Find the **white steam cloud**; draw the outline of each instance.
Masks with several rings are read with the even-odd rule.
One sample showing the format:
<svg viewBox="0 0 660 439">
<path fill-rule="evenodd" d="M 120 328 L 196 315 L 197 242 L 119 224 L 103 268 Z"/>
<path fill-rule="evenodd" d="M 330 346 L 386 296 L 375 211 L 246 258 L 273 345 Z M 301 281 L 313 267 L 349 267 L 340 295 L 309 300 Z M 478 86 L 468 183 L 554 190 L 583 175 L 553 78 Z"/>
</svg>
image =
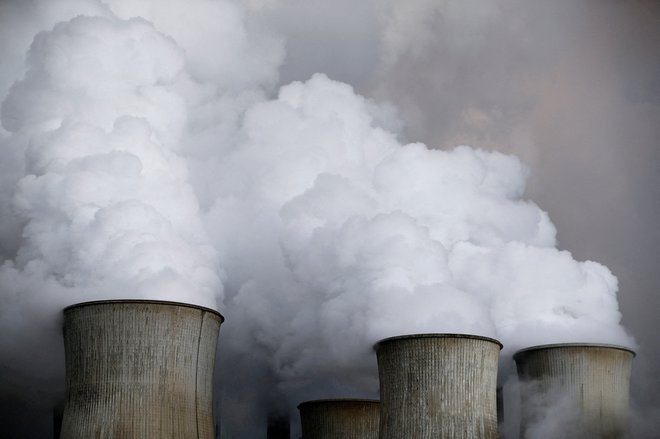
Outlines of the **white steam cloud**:
<svg viewBox="0 0 660 439">
<path fill-rule="evenodd" d="M 157 291 L 166 298 L 184 300 L 192 290 L 198 303 L 212 305 L 221 291 L 214 251 L 208 244 L 195 195 L 189 182 L 187 167 L 179 152 L 186 111 L 184 99 L 169 88 L 184 66 L 182 52 L 170 39 L 155 31 L 152 25 L 141 19 L 121 21 L 97 17 L 77 17 L 37 36 L 30 49 L 26 77 L 15 83 L 3 103 L 2 114 L 3 127 L 14 135 L 8 139 L 9 147 L 25 147 L 25 175 L 18 181 L 12 202 L 14 211 L 23 222 L 23 239 L 15 257 L 3 266 L 3 276 L 17 269 L 20 275 L 55 282 L 69 292 L 66 297 L 54 297 L 48 290 L 23 294 L 40 294 L 44 300 L 63 303 L 86 298 L 121 297 L 127 294 L 144 297 Z"/>
<path fill-rule="evenodd" d="M 270 98 L 284 54 L 282 40 L 259 30 L 243 8 L 232 1 L 66 3 L 70 16 L 48 15 L 47 1 L 34 7 L 50 17 L 26 26 L 39 32 L 30 45 L 25 69 L 11 57 L 0 88 L 5 94 L 2 105 L 2 185 L 0 189 L 2 260 L 0 271 L 0 330 L 3 334 L 25 332 L 38 347 L 40 339 L 52 338 L 61 307 L 85 300 L 134 297 L 185 301 L 219 308 L 227 317 L 221 352 L 239 384 L 262 372 L 272 380 L 261 396 L 265 401 L 272 391 L 319 393 L 324 381 L 372 392 L 375 370 L 370 346 L 382 337 L 411 332 L 465 332 L 497 337 L 509 350 L 533 344 L 574 341 L 633 344 L 621 325 L 616 296 L 617 280 L 606 267 L 595 262 L 580 262 L 556 248 L 555 229 L 545 212 L 524 197 L 528 169 L 514 156 L 462 146 L 445 152 L 417 143 L 402 145 L 395 130 L 399 123 L 391 108 L 365 99 L 348 86 L 320 74 L 282 87 L 275 98 Z M 4 338 L 0 344 L 5 369 L 21 369 L 35 353 L 19 339 Z M 243 395 L 228 395 L 225 409 L 237 419 L 250 401 Z M 223 392 L 242 390 L 229 382 Z M 11 3 L 6 3 L 6 17 L 12 17 Z M 36 331 L 32 321 L 44 321 Z"/>
<path fill-rule="evenodd" d="M 217 180 L 224 191 L 208 214 L 218 248 L 223 248 L 228 282 L 237 293 L 227 305 L 249 315 L 248 321 L 274 321 L 266 332 L 284 373 L 293 374 L 308 362 L 333 368 L 327 357 L 346 359 L 347 344 L 361 350 L 380 337 L 415 331 L 459 331 L 496 336 L 512 347 L 535 343 L 574 340 L 629 342 L 620 326 L 615 294 L 617 281 L 604 266 L 591 262 L 575 262 L 568 253 L 555 250 L 555 230 L 544 211 L 522 197 L 527 171 L 515 157 L 462 147 L 449 151 L 430 150 L 421 144 L 400 145 L 392 134 L 379 127 L 372 114 L 373 105 L 344 85 L 318 74 L 305 83 L 294 83 L 281 89 L 277 100 L 256 104 L 246 114 L 236 149 L 221 160 Z M 266 317 L 254 303 L 269 304 L 266 309 L 278 317 Z M 314 369 L 302 367 L 303 375 Z"/>
</svg>

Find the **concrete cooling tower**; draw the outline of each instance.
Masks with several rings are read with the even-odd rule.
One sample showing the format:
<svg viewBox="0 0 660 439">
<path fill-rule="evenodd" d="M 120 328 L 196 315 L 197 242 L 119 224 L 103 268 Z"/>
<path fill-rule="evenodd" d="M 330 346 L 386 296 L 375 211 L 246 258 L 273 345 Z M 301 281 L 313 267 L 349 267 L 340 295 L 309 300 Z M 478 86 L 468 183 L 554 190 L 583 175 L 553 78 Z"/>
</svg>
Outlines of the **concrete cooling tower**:
<svg viewBox="0 0 660 439">
<path fill-rule="evenodd" d="M 428 439 L 432 438 L 475 439 L 496 439 L 498 434 L 497 425 L 496 390 L 497 372 L 499 354 L 502 344 L 491 338 L 458 334 L 419 334 L 384 339 L 375 345 L 377 355 L 380 385 L 381 416 L 380 425 L 380 439 Z"/>
<path fill-rule="evenodd" d="M 212 407 L 212 381 L 219 328 L 224 318 L 214 310 L 188 304 L 158 301 L 136 300 L 111 300 L 77 304 L 64 309 L 64 336 L 66 363 L 66 396 L 61 435 L 61 439 L 105 438 L 175 439 L 211 439 L 215 437 Z"/>
<path fill-rule="evenodd" d="M 556 424 L 554 437 L 563 438 L 616 439 L 626 437 L 628 421 L 629 393 L 629 385 L 634 351 L 624 347 L 598 344 L 554 344 L 527 348 L 519 351 L 514 356 L 520 381 L 522 382 L 521 391 L 522 404 L 521 437 L 530 439 L 537 435 L 533 428 L 554 412 L 557 419 L 547 419 Z"/>
<path fill-rule="evenodd" d="M 377 439 L 379 428 L 379 401 L 375 400 L 353 399 L 328 399 L 303 402 L 298 407 L 300 412 L 302 432 L 302 439 Z"/>
</svg>

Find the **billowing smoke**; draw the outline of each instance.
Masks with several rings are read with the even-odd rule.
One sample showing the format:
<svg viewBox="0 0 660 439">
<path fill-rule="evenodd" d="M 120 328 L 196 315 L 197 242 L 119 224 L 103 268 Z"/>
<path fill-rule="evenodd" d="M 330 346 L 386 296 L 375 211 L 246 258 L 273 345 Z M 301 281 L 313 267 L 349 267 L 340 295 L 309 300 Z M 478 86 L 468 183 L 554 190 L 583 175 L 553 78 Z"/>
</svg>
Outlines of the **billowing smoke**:
<svg viewBox="0 0 660 439">
<path fill-rule="evenodd" d="M 317 74 L 305 83 L 294 83 L 281 88 L 278 99 L 253 106 L 246 114 L 236 149 L 221 161 L 217 181 L 224 190 L 208 214 L 218 248 L 223 248 L 229 289 L 238 290 L 227 305 L 247 314 L 247 321 L 264 321 L 257 328 L 264 331 L 284 374 L 306 374 L 324 364 L 332 370 L 352 346 L 359 352 L 379 338 L 413 331 L 462 331 L 500 337 L 512 348 L 533 343 L 583 339 L 624 343 L 629 341 L 620 327 L 616 301 L 616 280 L 606 268 L 594 262 L 575 262 L 568 253 L 555 250 L 555 230 L 544 211 L 522 198 L 527 170 L 515 157 L 462 147 L 448 151 L 430 150 L 422 144 L 400 145 L 390 133 L 379 126 L 371 104 L 344 85 Z M 248 238 L 243 230 L 255 231 Z M 328 355 L 337 357 L 328 363 Z"/>
<path fill-rule="evenodd" d="M 504 355 L 527 345 L 573 341 L 635 344 L 620 324 L 616 277 L 600 263 L 580 260 L 557 248 L 556 230 L 545 211 L 524 196 L 529 170 L 516 156 L 464 146 L 443 150 L 405 141 L 400 116 L 391 105 L 363 97 L 347 84 L 318 73 L 277 88 L 280 67 L 291 77 L 291 58 L 285 65 L 285 44 L 277 29 L 290 27 L 270 2 L 196 1 L 192 2 L 66 1 L 55 7 L 47 2 L 0 4 L 0 35 L 16 31 L 15 47 L 1 46 L 9 56 L 0 76 L 2 107 L 0 198 L 0 331 L 19 335 L 0 340 L 2 387 L 25 382 L 55 395 L 61 373 L 58 318 L 61 307 L 85 300 L 134 297 L 185 301 L 218 308 L 228 318 L 221 335 L 220 376 L 225 432 L 251 437 L 264 433 L 256 414 L 279 404 L 287 407 L 301 397 L 347 396 L 350 392 L 372 395 L 377 389 L 372 343 L 383 337 L 410 332 L 467 332 L 499 338 L 505 345 Z M 383 30 L 380 64 L 392 77 L 379 79 L 381 88 L 394 79 L 401 56 L 434 37 L 427 31 L 416 34 L 419 42 L 406 33 L 425 9 L 393 10 L 378 16 Z M 461 17 L 462 8 L 448 8 L 447 17 Z M 487 10 L 473 25 L 478 29 L 490 15 Z M 470 51 L 480 42 L 461 39 Z"/>
<path fill-rule="evenodd" d="M 23 45 L 21 55 L 3 60 L 2 109 L 2 188 L 0 192 L 2 246 L 0 328 L 4 333 L 17 335 L 1 339 L 3 405 L 13 406 L 13 399 L 35 399 L 32 403 L 52 408 L 54 389 L 61 389 L 61 361 L 60 316 L 62 307 L 81 301 L 125 297 L 176 300 L 216 307 L 223 301 L 222 270 L 204 224 L 204 216 L 185 155 L 195 148 L 203 136 L 214 137 L 235 119 L 242 106 L 264 93 L 255 84 L 271 85 L 277 77 L 274 67 L 281 56 L 281 44 L 273 38 L 256 42 L 244 33 L 241 9 L 231 3 L 199 3 L 185 8 L 197 21 L 197 26 L 178 29 L 181 10 L 164 15 L 167 5 L 156 8 L 154 17 L 138 18 L 124 7 L 150 7 L 134 2 L 112 12 L 106 4 L 91 2 L 63 2 L 53 9 L 49 1 L 27 5 L 16 2 L 2 2 L 2 41 Z M 212 39 L 219 59 L 203 57 L 203 43 L 194 37 L 200 31 Z M 32 32 L 29 40 L 22 37 L 27 30 Z M 223 67 L 227 61 L 236 71 Z M 157 22 L 168 34 L 154 27 Z"/>
<path fill-rule="evenodd" d="M 258 346 L 285 393 L 303 390 L 306 397 L 323 398 L 325 380 L 353 382 L 358 389 L 373 390 L 374 367 L 371 345 L 380 338 L 410 332 L 462 332 L 488 335 L 502 340 L 508 350 L 534 344 L 581 340 L 628 344 L 632 343 L 620 326 L 616 298 L 617 280 L 606 267 L 593 262 L 579 262 L 555 248 L 555 228 L 541 208 L 523 198 L 527 170 L 516 157 L 461 146 L 450 151 L 431 150 L 421 144 L 401 145 L 378 121 L 382 111 L 344 85 L 317 74 L 308 81 L 283 86 L 277 99 L 252 106 L 246 113 L 235 150 L 219 161 L 218 186 L 225 189 L 207 215 L 227 274 L 228 312 L 248 325 L 227 326 L 228 339 L 247 355 Z"/>
<path fill-rule="evenodd" d="M 156 32 L 152 25 L 141 19 L 122 21 L 100 17 L 77 17 L 35 37 L 28 56 L 28 69 L 24 78 L 13 85 L 2 105 L 2 126 L 12 134 L 7 141 L 8 148 L 24 148 L 24 175 L 17 181 L 11 202 L 13 211 L 22 224 L 22 239 L 14 257 L 5 261 L 0 272 L 4 291 L 3 315 L 27 314 L 48 321 L 52 320 L 56 309 L 81 300 L 124 297 L 153 297 L 155 292 L 164 299 L 186 300 L 191 292 L 199 304 L 214 305 L 222 293 L 215 251 L 209 244 L 185 162 L 178 151 L 185 122 L 185 101 L 169 89 L 180 74 L 184 64 L 182 52 L 171 39 Z"/>
</svg>

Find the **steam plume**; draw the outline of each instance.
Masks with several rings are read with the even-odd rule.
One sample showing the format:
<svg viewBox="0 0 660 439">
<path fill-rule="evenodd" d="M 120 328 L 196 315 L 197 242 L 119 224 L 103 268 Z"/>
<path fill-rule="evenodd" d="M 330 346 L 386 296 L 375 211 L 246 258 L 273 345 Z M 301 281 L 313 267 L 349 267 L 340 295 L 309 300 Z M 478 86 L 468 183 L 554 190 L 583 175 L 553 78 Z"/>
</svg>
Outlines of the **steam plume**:
<svg viewBox="0 0 660 439">
<path fill-rule="evenodd" d="M 58 340 L 57 316 L 61 307 L 83 300 L 124 297 L 180 300 L 219 308 L 228 318 L 221 353 L 225 373 L 237 379 L 223 380 L 223 410 L 236 426 L 259 422 L 250 418 L 251 406 L 267 405 L 281 396 L 323 397 L 328 387 L 339 393 L 350 387 L 374 393 L 375 375 L 371 344 L 382 337 L 411 332 L 467 332 L 500 338 L 508 352 L 532 344 L 577 341 L 635 344 L 620 324 L 616 280 L 608 268 L 592 261 L 581 262 L 557 248 L 556 231 L 546 212 L 524 197 L 529 170 L 516 156 L 463 146 L 445 150 L 403 141 L 400 116 L 391 107 L 361 96 L 350 86 L 320 73 L 277 89 L 278 71 L 285 58 L 283 41 L 264 25 L 273 4 L 199 1 L 193 2 L 67 2 L 54 13 L 46 2 L 33 4 L 39 19 L 28 19 L 18 3 L 3 3 L 7 23 L 18 15 L 26 24 L 17 45 L 30 45 L 24 69 L 15 52 L 1 77 L 3 174 L 0 178 L 1 294 L 0 329 L 5 333 L 25 333 L 25 339 L 4 339 L 0 346 L 9 383 L 46 338 Z M 420 18 L 417 10 L 397 12 L 390 25 L 381 56 L 382 65 L 394 71 L 408 49 L 419 45 L 401 27 Z M 54 349 L 46 349 L 28 377 L 52 361 Z"/>
</svg>

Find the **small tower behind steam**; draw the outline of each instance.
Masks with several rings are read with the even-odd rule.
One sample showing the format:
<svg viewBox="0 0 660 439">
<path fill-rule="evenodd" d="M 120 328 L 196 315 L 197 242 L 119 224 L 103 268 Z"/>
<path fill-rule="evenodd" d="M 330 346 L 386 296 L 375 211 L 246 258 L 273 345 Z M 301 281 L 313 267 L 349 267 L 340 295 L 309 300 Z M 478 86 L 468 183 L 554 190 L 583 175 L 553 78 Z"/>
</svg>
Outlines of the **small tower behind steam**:
<svg viewBox="0 0 660 439">
<path fill-rule="evenodd" d="M 628 423 L 629 385 L 634 352 L 626 347 L 595 344 L 555 344 L 532 347 L 518 351 L 514 357 L 517 366 L 519 378 L 522 383 L 521 390 L 522 403 L 521 438 L 531 439 L 534 435 L 534 426 L 542 423 L 549 413 L 555 418 L 557 438 L 617 439 L 625 437 Z"/>
</svg>

